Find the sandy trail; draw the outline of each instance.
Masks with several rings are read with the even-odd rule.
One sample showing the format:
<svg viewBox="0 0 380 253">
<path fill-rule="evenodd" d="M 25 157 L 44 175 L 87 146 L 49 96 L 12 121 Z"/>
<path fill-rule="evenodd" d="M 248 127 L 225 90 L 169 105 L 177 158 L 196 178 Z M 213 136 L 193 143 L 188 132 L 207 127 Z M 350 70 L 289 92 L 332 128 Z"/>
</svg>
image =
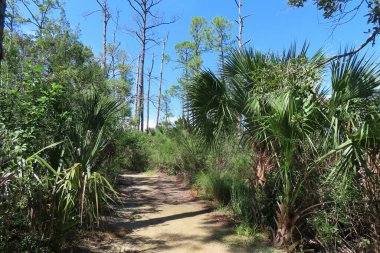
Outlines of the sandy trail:
<svg viewBox="0 0 380 253">
<path fill-rule="evenodd" d="M 241 240 L 233 234 L 233 230 L 228 224 L 228 220 L 223 214 L 214 212 L 201 201 L 194 198 L 189 190 L 182 186 L 176 178 L 161 174 L 151 174 L 141 173 L 139 174 L 127 174 L 123 176 L 121 191 L 124 204 L 110 220 L 110 231 L 107 238 L 96 241 L 92 240 L 87 242 L 92 252 L 126 252 L 139 252 L 198 253 L 259 252 L 272 252 L 269 248 L 256 246 Z"/>
</svg>

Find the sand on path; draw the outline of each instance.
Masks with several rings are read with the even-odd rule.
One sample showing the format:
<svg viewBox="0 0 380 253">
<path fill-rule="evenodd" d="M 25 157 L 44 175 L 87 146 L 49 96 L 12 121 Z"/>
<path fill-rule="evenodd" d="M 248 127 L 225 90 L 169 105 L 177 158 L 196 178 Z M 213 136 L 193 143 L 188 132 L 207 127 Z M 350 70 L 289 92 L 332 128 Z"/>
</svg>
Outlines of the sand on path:
<svg viewBox="0 0 380 253">
<path fill-rule="evenodd" d="M 162 174 L 142 173 L 129 173 L 122 176 L 120 191 L 124 203 L 108 221 L 109 225 L 108 240 L 89 241 L 91 252 L 121 253 L 144 252 L 148 253 L 155 252 L 180 253 L 224 253 L 247 252 L 276 252 L 268 247 L 247 243 L 233 233 L 233 229 L 230 225 L 228 217 L 224 214 L 212 211 L 205 203 L 193 197 L 190 190 L 182 185 L 180 181 L 173 177 Z"/>
</svg>

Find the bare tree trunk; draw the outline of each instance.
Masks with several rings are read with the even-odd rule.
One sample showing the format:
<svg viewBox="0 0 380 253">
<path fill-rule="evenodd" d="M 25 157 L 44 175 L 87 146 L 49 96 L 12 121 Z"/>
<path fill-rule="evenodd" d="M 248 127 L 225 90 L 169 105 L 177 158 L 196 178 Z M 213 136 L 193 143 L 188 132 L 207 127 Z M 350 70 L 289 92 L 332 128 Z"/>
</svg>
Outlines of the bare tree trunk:
<svg viewBox="0 0 380 253">
<path fill-rule="evenodd" d="M 138 112 L 139 116 L 137 122 L 137 126 L 140 126 L 140 129 L 143 133 L 144 113 L 144 67 L 145 63 L 146 43 L 146 32 L 145 23 L 143 24 L 142 43 L 141 62 L 140 74 L 139 83 L 140 81 L 139 88 L 139 97 Z"/>
<path fill-rule="evenodd" d="M 242 13 L 243 4 L 243 0 L 235 0 L 235 2 L 238 8 L 238 20 L 236 20 L 239 26 L 239 32 L 237 37 L 238 41 L 238 48 L 240 53 L 245 43 L 247 43 L 248 42 L 243 43 L 243 35 L 244 23 L 245 19 L 251 16 L 252 15 L 247 15 L 243 16 Z"/>
<path fill-rule="evenodd" d="M 6 0 L 0 0 L 0 66 L 1 68 L 1 63 L 3 59 L 4 56 L 3 45 L 4 27 L 5 25 L 6 5 Z"/>
<path fill-rule="evenodd" d="M 240 52 L 242 49 L 242 40 L 243 26 L 243 22 L 244 22 L 243 18 L 241 14 L 242 4 L 243 6 L 242 0 L 238 0 L 238 4 L 237 2 L 238 7 L 239 19 L 238 18 L 239 27 L 238 42 L 238 46 Z"/>
<path fill-rule="evenodd" d="M 161 99 L 162 87 L 163 75 L 163 71 L 165 56 L 165 52 L 166 42 L 167 44 L 169 34 L 167 34 L 166 38 L 163 42 L 162 54 L 161 59 L 160 79 L 159 85 L 158 102 L 157 109 L 156 124 L 156 128 L 157 128 L 159 123 L 159 119 L 161 107 Z"/>
<path fill-rule="evenodd" d="M 224 71 L 224 59 L 225 61 L 223 46 L 223 40 L 221 37 L 220 42 L 220 46 L 219 44 L 221 55 L 220 54 L 221 60 L 221 66 Z M 223 76 L 224 78 L 224 75 Z"/>
<path fill-rule="evenodd" d="M 136 69 L 136 77 L 135 90 L 134 107 L 135 113 L 134 118 L 136 121 L 138 116 L 139 117 L 138 113 L 139 89 L 139 77 L 140 71 L 141 55 L 138 56 L 138 61 Z M 138 127 L 135 128 L 138 129 Z"/>
<path fill-rule="evenodd" d="M 107 0 L 104 0 L 103 3 L 102 9 L 103 13 L 103 64 L 104 72 L 107 76 L 107 29 L 109 18 L 109 16 L 107 4 Z"/>
<path fill-rule="evenodd" d="M 152 55 L 152 60 L 151 67 L 148 74 L 148 82 L 147 99 L 147 113 L 146 130 L 150 129 L 149 128 L 149 116 L 150 96 L 151 81 L 153 68 L 154 68 L 154 52 Z"/>
<path fill-rule="evenodd" d="M 127 0 L 130 6 L 136 14 L 136 24 L 139 30 L 128 30 L 135 36 L 136 36 L 141 45 L 141 67 L 139 83 L 139 95 L 138 112 L 139 116 L 137 119 L 137 127 L 143 132 L 144 122 L 144 76 L 145 56 L 147 43 L 154 40 L 148 31 L 155 29 L 163 25 L 173 24 L 177 20 L 174 18 L 170 21 L 166 21 L 159 16 L 154 13 L 152 9 L 156 8 L 163 0 Z"/>
</svg>

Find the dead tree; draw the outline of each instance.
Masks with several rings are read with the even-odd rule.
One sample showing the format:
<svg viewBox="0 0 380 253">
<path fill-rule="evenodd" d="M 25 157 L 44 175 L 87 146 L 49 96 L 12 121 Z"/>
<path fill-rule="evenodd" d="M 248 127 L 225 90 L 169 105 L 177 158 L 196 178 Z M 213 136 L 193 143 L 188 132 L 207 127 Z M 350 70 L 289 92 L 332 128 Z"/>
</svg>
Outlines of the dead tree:
<svg viewBox="0 0 380 253">
<path fill-rule="evenodd" d="M 149 112 L 150 100 L 150 94 L 151 84 L 152 74 L 154 66 L 154 54 L 153 52 L 152 57 L 151 68 L 149 69 L 148 76 L 148 83 L 147 100 L 147 115 L 146 126 L 146 130 L 150 129 L 149 128 L 149 116 L 150 110 Z"/>
<path fill-rule="evenodd" d="M 247 15 L 243 16 L 242 14 L 243 0 L 235 0 L 235 2 L 238 8 L 238 12 L 239 16 L 238 15 L 238 20 L 234 20 L 238 23 L 239 29 L 238 35 L 237 37 L 238 41 L 238 45 L 239 51 L 241 51 L 245 43 L 243 43 L 243 31 L 245 19 L 251 16 L 252 15 Z"/>
<path fill-rule="evenodd" d="M 138 56 L 138 61 L 136 67 L 136 76 L 135 89 L 134 106 L 134 111 L 135 115 L 134 119 L 137 121 L 138 116 L 139 117 L 138 113 L 138 109 L 139 93 L 139 83 L 140 71 L 141 59 L 141 55 Z M 136 129 L 139 130 L 138 125 L 136 125 Z"/>
<path fill-rule="evenodd" d="M 162 90 L 163 74 L 163 70 L 165 59 L 165 52 L 166 44 L 168 40 L 169 33 L 168 33 L 165 40 L 163 40 L 162 45 L 161 65 L 160 72 L 160 79 L 159 83 L 158 100 L 157 109 L 156 124 L 156 128 L 157 128 L 159 123 L 159 119 L 161 107 L 161 98 Z"/>
<path fill-rule="evenodd" d="M 108 23 L 111 17 L 107 3 L 107 0 L 103 0 L 103 2 L 100 1 L 102 0 L 96 0 L 101 9 L 101 10 L 103 17 L 103 50 L 102 63 L 104 71 L 104 72 L 107 76 L 107 31 Z"/>
<path fill-rule="evenodd" d="M 128 0 L 129 4 L 136 14 L 135 22 L 137 26 L 137 30 L 132 30 L 128 29 L 128 32 L 132 33 L 136 37 L 139 42 L 141 46 L 141 62 L 139 82 L 139 95 L 138 108 L 137 127 L 143 132 L 144 116 L 144 74 L 145 58 L 147 43 L 152 42 L 156 42 L 152 33 L 154 29 L 163 25 L 171 24 L 175 22 L 177 18 L 172 18 L 171 20 L 167 21 L 154 12 L 155 8 L 164 0 Z"/>
</svg>

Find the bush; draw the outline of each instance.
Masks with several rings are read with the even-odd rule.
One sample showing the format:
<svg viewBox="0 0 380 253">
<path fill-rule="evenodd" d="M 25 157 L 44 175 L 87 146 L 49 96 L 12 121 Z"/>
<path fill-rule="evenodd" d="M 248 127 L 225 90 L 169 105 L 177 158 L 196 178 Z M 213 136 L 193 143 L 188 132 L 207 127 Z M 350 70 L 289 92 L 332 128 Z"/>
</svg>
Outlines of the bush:
<svg viewBox="0 0 380 253">
<path fill-rule="evenodd" d="M 195 175 L 201 170 L 205 168 L 207 152 L 205 147 L 196 134 L 192 133 L 191 128 L 182 122 L 178 122 L 173 128 L 166 128 L 162 127 L 151 132 L 149 137 L 150 141 L 146 147 L 149 157 L 149 167 L 152 169 L 159 169 L 171 174 L 183 174 L 189 183 L 193 183 Z"/>
<path fill-rule="evenodd" d="M 337 183 L 331 187 L 330 191 L 326 193 L 326 204 L 317 210 L 314 215 L 308 218 L 308 222 L 314 233 L 313 237 L 318 240 L 321 250 L 330 252 L 335 251 L 343 252 L 353 248 L 355 252 L 376 252 L 376 244 L 371 242 L 376 236 L 376 226 L 379 226 L 378 215 L 376 215 L 376 210 L 371 209 L 371 205 L 363 198 L 364 194 L 362 189 L 357 184 L 347 185 L 343 187 L 342 183 Z"/>
<path fill-rule="evenodd" d="M 149 144 L 149 167 L 160 170 L 164 171 L 170 174 L 176 174 L 176 170 L 181 166 L 177 163 L 179 162 L 180 150 L 178 146 L 178 142 L 173 138 L 172 138 L 165 133 L 165 130 L 159 130 L 154 131 L 150 137 L 151 140 Z"/>
<path fill-rule="evenodd" d="M 118 139 L 116 141 L 118 150 L 118 154 L 119 158 L 122 162 L 123 166 L 127 169 L 135 171 L 144 171 L 149 165 L 149 152 L 148 148 L 149 142 L 149 136 L 144 133 L 139 132 L 134 130 L 129 130 L 118 135 Z"/>
<path fill-rule="evenodd" d="M 231 191 L 232 179 L 229 174 L 225 173 L 223 174 L 217 171 L 210 170 L 208 171 L 204 171 L 198 174 L 196 178 L 196 184 L 201 191 L 205 194 L 205 196 L 211 199 L 214 199 L 225 205 L 227 205 L 231 200 Z"/>
</svg>

